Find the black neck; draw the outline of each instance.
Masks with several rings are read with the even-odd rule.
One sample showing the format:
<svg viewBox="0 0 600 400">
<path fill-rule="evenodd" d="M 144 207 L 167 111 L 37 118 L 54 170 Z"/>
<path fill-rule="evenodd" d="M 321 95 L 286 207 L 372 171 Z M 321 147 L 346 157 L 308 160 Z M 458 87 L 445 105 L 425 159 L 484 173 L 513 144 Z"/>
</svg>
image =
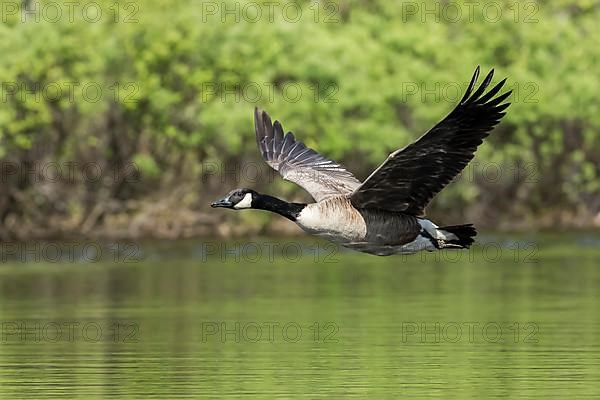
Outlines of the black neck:
<svg viewBox="0 0 600 400">
<path fill-rule="evenodd" d="M 265 210 L 273 212 L 283 216 L 293 221 L 294 222 L 306 204 L 296 203 L 290 203 L 272 196 L 261 194 L 257 194 L 252 201 L 252 208 Z"/>
</svg>

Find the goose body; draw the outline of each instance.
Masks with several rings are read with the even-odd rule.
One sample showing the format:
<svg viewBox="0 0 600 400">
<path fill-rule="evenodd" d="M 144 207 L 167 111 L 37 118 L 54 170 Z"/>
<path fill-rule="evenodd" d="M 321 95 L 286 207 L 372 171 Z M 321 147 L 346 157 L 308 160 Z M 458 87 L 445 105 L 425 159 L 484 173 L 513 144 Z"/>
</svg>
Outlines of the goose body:
<svg viewBox="0 0 600 400">
<path fill-rule="evenodd" d="M 264 160 L 287 180 L 294 182 L 306 189 L 316 201 L 308 204 L 292 203 L 248 189 L 235 189 L 211 206 L 235 209 L 262 209 L 282 215 L 294 222 L 307 233 L 321 237 L 358 251 L 378 255 L 409 254 L 424 250 L 431 251 L 446 248 L 467 248 L 473 243 L 476 230 L 471 224 L 440 227 L 424 217 L 424 209 L 431 199 L 463 169 L 473 157 L 478 146 L 500 120 L 509 104 L 503 102 L 511 92 L 494 97 L 504 84 L 505 79 L 485 93 L 493 75 L 492 69 L 479 88 L 474 91 L 479 72 L 477 68 L 465 95 L 457 107 L 443 120 L 414 143 L 395 152 L 362 183 L 343 167 L 297 141 L 290 131 L 285 136 L 280 122 L 271 123 L 268 113 L 255 109 L 255 123 L 257 143 Z"/>
<path fill-rule="evenodd" d="M 387 212 L 383 210 L 356 209 L 347 197 L 335 197 L 316 203 L 308 204 L 300 213 L 295 222 L 307 233 L 322 237 L 347 247 L 371 253 L 388 252 L 393 247 L 399 253 L 402 247 L 413 242 L 418 236 L 421 229 L 416 217 L 405 214 Z"/>
<path fill-rule="evenodd" d="M 307 233 L 321 237 L 355 250 L 377 255 L 410 254 L 423 250 L 434 250 L 444 245 L 444 241 L 458 240 L 457 236 L 447 231 L 441 230 L 429 220 L 402 213 L 388 212 L 384 210 L 372 209 L 356 209 L 347 197 L 335 197 L 316 203 L 308 204 L 298 215 L 295 222 Z M 452 247 L 448 242 L 445 247 Z"/>
</svg>

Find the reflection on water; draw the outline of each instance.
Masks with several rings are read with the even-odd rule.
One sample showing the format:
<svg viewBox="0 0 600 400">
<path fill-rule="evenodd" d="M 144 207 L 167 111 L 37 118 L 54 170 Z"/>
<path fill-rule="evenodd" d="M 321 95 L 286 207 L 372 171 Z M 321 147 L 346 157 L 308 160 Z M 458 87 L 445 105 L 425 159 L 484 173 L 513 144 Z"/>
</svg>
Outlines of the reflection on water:
<svg viewBox="0 0 600 400">
<path fill-rule="evenodd" d="M 102 245 L 103 257 L 80 256 L 55 262 L 30 250 L 25 263 L 13 245 L 0 268 L 0 398 L 147 397 L 166 398 L 215 396 L 363 398 L 554 397 L 597 398 L 600 394 L 599 288 L 600 240 L 595 236 L 497 238 L 483 235 L 481 245 L 470 252 L 379 258 L 329 247 L 327 243 L 309 241 L 297 243 L 263 239 L 239 243 L 188 242 L 136 244 L 131 263 L 122 258 L 123 249 L 106 253 L 120 244 Z"/>
</svg>

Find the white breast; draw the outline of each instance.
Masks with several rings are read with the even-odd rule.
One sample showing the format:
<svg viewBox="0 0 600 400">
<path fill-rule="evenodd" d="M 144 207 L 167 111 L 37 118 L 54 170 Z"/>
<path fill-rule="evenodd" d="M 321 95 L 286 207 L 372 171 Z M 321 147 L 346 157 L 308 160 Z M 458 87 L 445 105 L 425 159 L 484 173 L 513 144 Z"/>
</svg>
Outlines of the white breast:
<svg viewBox="0 0 600 400">
<path fill-rule="evenodd" d="M 296 223 L 307 232 L 315 235 L 324 236 L 331 240 L 342 243 L 349 242 L 360 241 L 365 238 L 367 231 L 366 224 L 362 216 L 350 203 L 346 198 L 333 198 L 317 203 L 309 204 L 304 208 L 296 219 Z"/>
</svg>

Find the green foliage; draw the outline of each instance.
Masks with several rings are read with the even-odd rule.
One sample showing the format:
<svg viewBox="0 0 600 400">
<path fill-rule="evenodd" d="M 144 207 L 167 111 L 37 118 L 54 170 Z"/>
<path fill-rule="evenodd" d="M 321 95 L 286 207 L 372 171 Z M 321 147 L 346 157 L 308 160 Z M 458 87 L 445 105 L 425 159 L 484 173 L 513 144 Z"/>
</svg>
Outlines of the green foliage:
<svg viewBox="0 0 600 400">
<path fill-rule="evenodd" d="M 504 179 L 491 185 L 488 179 L 461 179 L 438 205 L 444 211 L 458 200 L 468 204 L 485 197 L 485 190 L 512 201 L 516 193 L 531 211 L 548 206 L 573 206 L 599 194 L 598 181 L 600 158 L 600 83 L 599 8 L 597 2 L 580 0 L 517 3 L 511 0 L 478 3 L 472 10 L 467 2 L 401 2 L 353 0 L 321 3 L 306 1 L 277 3 L 273 10 L 264 4 L 260 18 L 255 18 L 256 1 L 226 2 L 147 0 L 141 3 L 102 1 L 102 17 L 95 23 L 76 6 L 71 20 L 67 6 L 58 20 L 28 18 L 23 22 L 20 13 L 3 13 L 0 28 L 0 80 L 3 84 L 0 108 L 0 160 L 22 162 L 29 160 L 87 160 L 121 171 L 128 163 L 137 162 L 143 182 L 150 184 L 159 176 L 180 178 L 181 159 L 193 165 L 187 170 L 202 175 L 204 161 L 257 160 L 253 138 L 252 113 L 254 106 L 264 107 L 311 146 L 343 162 L 362 178 L 391 151 L 413 140 L 442 118 L 457 103 L 476 65 L 496 69 L 495 81 L 508 76 L 508 87 L 515 90 L 507 117 L 478 155 L 480 161 L 501 166 L 506 176 L 519 165 L 534 164 L 536 180 Z M 296 6 L 301 7 L 301 17 L 296 21 Z M 52 2 L 41 0 L 38 10 Z M 224 15 L 223 6 L 234 13 Z"/>
</svg>

